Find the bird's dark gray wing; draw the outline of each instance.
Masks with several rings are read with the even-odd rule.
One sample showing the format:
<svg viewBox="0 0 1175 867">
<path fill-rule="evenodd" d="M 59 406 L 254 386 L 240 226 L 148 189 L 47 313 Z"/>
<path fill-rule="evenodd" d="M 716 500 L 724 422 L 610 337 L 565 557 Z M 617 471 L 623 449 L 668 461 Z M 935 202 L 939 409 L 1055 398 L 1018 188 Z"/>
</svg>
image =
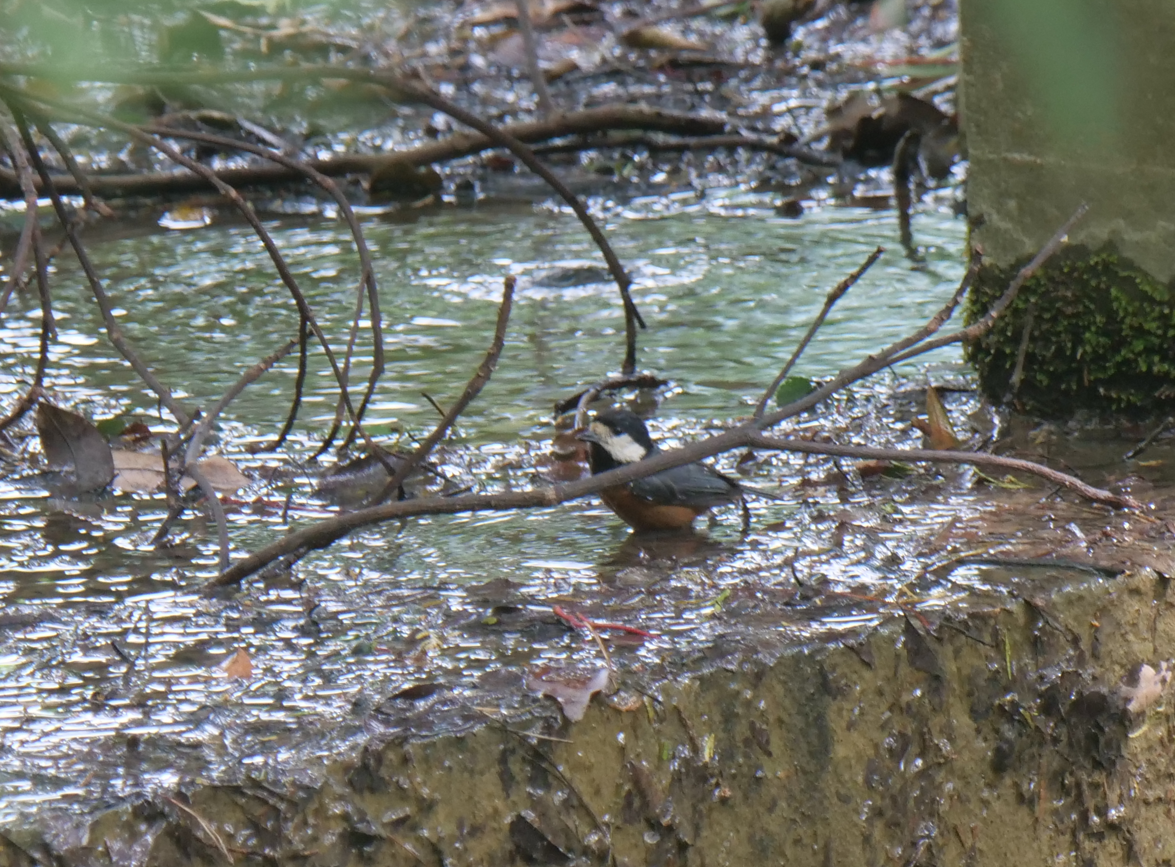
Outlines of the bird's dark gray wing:
<svg viewBox="0 0 1175 867">
<path fill-rule="evenodd" d="M 632 482 L 630 488 L 633 494 L 659 504 L 691 506 L 697 508 L 708 508 L 733 502 L 740 497 L 737 484 L 700 464 L 691 464 L 684 466 L 672 468 Z"/>
</svg>

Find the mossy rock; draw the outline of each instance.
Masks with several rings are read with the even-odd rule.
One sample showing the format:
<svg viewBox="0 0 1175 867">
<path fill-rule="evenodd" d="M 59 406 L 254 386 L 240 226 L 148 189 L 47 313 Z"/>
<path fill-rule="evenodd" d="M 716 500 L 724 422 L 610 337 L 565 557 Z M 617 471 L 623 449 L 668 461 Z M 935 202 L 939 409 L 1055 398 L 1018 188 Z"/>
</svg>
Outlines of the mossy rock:
<svg viewBox="0 0 1175 867">
<path fill-rule="evenodd" d="M 1066 417 L 1078 411 L 1140 415 L 1168 413 L 1175 401 L 1175 283 L 1163 285 L 1108 244 L 1094 251 L 1078 244 L 1062 250 L 1027 282 L 1012 305 L 985 336 L 966 348 L 967 359 L 976 367 L 983 392 L 994 401 L 1007 399 L 1030 303 L 1033 315 L 1021 381 L 1012 398 L 1018 409 L 1045 417 Z M 982 268 L 964 308 L 968 322 L 975 322 L 1002 295 L 1022 263 L 1008 269 Z"/>
</svg>

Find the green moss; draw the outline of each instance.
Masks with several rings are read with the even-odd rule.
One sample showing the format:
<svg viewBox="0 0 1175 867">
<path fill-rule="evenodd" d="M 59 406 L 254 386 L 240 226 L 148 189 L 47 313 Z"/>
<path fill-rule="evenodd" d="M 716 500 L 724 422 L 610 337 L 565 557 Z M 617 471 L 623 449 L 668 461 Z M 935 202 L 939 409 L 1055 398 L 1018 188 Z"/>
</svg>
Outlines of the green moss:
<svg viewBox="0 0 1175 867">
<path fill-rule="evenodd" d="M 966 348 L 968 360 L 977 368 L 982 390 L 991 400 L 1002 401 L 1006 396 L 1022 338 L 1029 303 L 1033 305 L 1033 319 L 1022 379 L 1013 401 L 1022 410 L 1047 417 L 1070 416 L 1077 410 L 1138 414 L 1168 412 L 1175 394 L 1175 286 L 1163 285 L 1108 244 L 1094 251 L 1080 245 L 1063 249 L 1025 285 L 1015 301 L 987 335 Z M 965 306 L 968 322 L 976 321 L 1005 290 L 1020 265 L 1007 269 L 984 268 L 980 273 Z"/>
</svg>

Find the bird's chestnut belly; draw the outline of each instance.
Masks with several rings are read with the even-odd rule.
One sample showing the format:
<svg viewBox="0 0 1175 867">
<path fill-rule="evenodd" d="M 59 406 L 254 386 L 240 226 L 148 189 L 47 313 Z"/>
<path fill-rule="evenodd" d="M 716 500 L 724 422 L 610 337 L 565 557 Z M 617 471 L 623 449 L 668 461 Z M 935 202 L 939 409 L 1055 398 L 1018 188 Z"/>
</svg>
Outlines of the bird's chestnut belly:
<svg viewBox="0 0 1175 867">
<path fill-rule="evenodd" d="M 636 496 L 625 486 L 618 486 L 600 491 L 602 501 L 624 521 L 637 531 L 676 530 L 689 528 L 696 517 L 707 510 L 685 506 L 658 504 Z"/>
</svg>

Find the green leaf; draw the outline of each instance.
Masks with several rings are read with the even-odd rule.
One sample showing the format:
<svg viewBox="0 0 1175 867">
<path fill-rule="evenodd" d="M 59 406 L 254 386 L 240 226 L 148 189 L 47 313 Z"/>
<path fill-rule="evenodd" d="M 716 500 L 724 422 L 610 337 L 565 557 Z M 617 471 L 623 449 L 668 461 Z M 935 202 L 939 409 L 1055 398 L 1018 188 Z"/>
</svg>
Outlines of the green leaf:
<svg viewBox="0 0 1175 867">
<path fill-rule="evenodd" d="M 131 419 L 124 415 L 120 415 L 114 417 L 100 420 L 95 423 L 95 426 L 100 433 L 109 440 L 114 438 L 120 436 L 130 423 Z"/>
<path fill-rule="evenodd" d="M 902 479 L 910 476 L 915 472 L 915 468 L 910 464 L 894 461 L 882 471 L 881 475 L 886 478 L 895 479 Z"/>
<path fill-rule="evenodd" d="M 781 384 L 775 394 L 776 403 L 780 406 L 786 406 L 803 398 L 815 390 L 815 386 L 808 378 L 800 376 L 788 376 Z"/>
</svg>

